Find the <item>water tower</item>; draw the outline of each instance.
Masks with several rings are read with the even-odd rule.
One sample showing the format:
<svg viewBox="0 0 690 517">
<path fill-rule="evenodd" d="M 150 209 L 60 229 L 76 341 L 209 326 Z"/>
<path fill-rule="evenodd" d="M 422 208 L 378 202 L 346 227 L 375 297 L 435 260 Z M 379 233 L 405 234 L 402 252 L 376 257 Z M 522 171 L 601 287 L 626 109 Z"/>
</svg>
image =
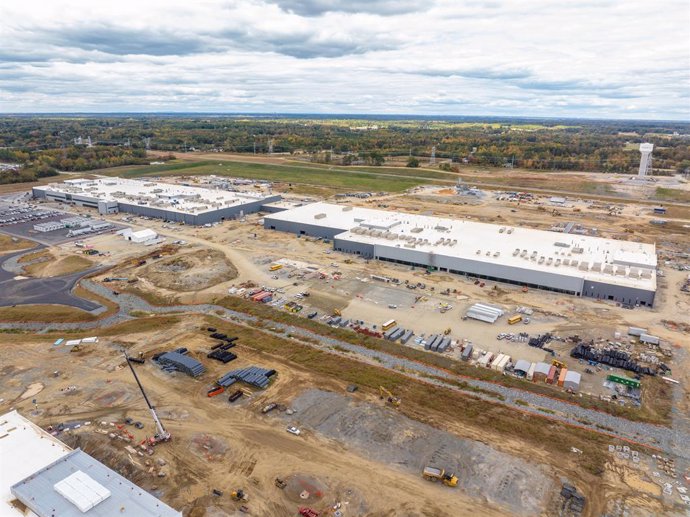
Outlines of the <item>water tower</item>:
<svg viewBox="0 0 690 517">
<path fill-rule="evenodd" d="M 652 152 L 654 147 L 652 143 L 641 143 L 640 146 L 641 157 L 639 169 L 638 173 L 638 177 L 642 177 L 646 176 L 652 172 Z"/>
</svg>

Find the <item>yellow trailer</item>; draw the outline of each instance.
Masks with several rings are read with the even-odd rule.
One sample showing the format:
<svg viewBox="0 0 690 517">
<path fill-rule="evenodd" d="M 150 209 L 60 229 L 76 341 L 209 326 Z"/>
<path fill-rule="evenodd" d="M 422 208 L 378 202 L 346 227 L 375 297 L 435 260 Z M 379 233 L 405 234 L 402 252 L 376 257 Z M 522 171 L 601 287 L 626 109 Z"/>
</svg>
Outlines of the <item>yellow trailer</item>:
<svg viewBox="0 0 690 517">
<path fill-rule="evenodd" d="M 514 315 L 508 319 L 508 323 L 511 325 L 518 323 L 518 322 L 522 321 L 522 316 L 520 315 Z"/>
</svg>

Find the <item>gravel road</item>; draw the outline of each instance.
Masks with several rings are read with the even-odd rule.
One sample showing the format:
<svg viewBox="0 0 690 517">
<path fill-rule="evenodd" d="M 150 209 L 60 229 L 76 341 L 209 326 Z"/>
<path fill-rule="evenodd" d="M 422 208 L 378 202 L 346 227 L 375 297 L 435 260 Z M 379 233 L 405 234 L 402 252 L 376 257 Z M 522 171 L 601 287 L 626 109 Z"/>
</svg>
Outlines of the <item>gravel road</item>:
<svg viewBox="0 0 690 517">
<path fill-rule="evenodd" d="M 611 429 L 611 434 L 657 448 L 690 461 L 690 432 L 687 419 L 674 417 L 672 428 L 629 420 L 529 392 L 506 387 L 485 381 L 463 378 L 432 366 L 321 335 L 302 328 L 276 322 L 272 322 L 275 328 L 296 337 L 315 339 L 317 343 L 307 342 L 303 343 L 335 354 L 344 349 L 363 360 L 413 378 L 424 376 L 421 380 L 495 403 L 501 403 L 542 417 L 546 416 L 542 410 L 553 412 L 547 416 L 556 420 L 601 432 L 601 426 Z M 0 323 L 0 329 L 19 329 L 30 330 L 40 333 L 50 330 L 85 330 L 108 326 L 132 319 L 130 311 L 142 311 L 159 314 L 174 313 L 185 313 L 208 314 L 249 324 L 256 322 L 256 317 L 211 304 L 164 306 L 153 306 L 139 297 L 129 294 L 113 295 L 111 290 L 101 284 L 85 279 L 80 284 L 87 289 L 119 304 L 120 310 L 110 317 L 93 322 L 75 323 Z M 490 395 L 462 389 L 441 379 L 465 381 L 470 385 L 502 396 L 506 400 L 500 401 Z M 524 406 L 516 401 L 526 401 L 530 406 Z M 430 379 L 426 376 L 433 376 L 440 379 Z"/>
</svg>

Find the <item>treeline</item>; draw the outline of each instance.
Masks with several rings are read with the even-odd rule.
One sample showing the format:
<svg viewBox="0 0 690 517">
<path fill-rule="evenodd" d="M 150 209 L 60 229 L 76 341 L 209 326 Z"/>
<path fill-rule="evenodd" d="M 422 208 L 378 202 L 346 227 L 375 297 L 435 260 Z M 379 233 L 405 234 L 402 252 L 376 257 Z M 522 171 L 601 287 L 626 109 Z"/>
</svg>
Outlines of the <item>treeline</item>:
<svg viewBox="0 0 690 517">
<path fill-rule="evenodd" d="M 54 169 L 50 168 L 39 167 L 37 168 L 23 168 L 16 170 L 12 170 L 0 171 L 0 184 L 7 184 L 31 182 L 36 181 L 40 178 L 53 176 L 57 176 L 58 172 Z"/>
<path fill-rule="evenodd" d="M 441 118 L 412 120 L 395 117 L 346 118 L 296 117 L 273 118 L 212 116 L 93 116 L 89 117 L 0 117 L 0 148 L 6 147 L 35 161 L 40 155 L 48 165 L 63 170 L 83 170 L 144 162 L 145 148 L 168 151 L 212 150 L 242 153 L 282 153 L 307 154 L 315 160 L 350 165 L 360 164 L 381 165 L 390 157 L 429 157 L 434 146 L 436 160 L 446 166 L 461 167 L 465 164 L 520 167 L 538 170 L 568 170 L 602 172 L 634 172 L 639 162 L 638 144 L 644 141 L 655 143 L 654 169 L 679 170 L 690 160 L 690 124 L 677 122 L 550 120 L 479 120 Z M 74 145 L 74 141 L 85 141 L 90 137 L 93 147 Z"/>
<path fill-rule="evenodd" d="M 25 148 L 0 148 L 0 162 L 5 162 L 22 164 L 25 168 L 40 170 L 52 169 L 60 171 L 72 171 L 77 172 L 112 167 L 147 163 L 145 149 L 128 148 L 113 146 L 95 146 L 89 147 L 80 145 L 56 149 L 32 150 Z"/>
</svg>

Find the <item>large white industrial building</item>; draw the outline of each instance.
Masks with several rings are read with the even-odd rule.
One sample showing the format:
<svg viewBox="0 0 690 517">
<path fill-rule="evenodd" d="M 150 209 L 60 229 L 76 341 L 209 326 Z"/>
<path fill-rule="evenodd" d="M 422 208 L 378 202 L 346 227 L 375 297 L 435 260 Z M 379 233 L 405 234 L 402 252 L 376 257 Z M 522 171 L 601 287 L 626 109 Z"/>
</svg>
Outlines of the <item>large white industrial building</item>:
<svg viewBox="0 0 690 517">
<path fill-rule="evenodd" d="M 259 211 L 264 204 L 279 201 L 282 197 L 278 195 L 265 196 L 257 193 L 236 192 L 170 184 L 166 183 L 118 178 L 78 179 L 34 187 L 33 194 L 35 198 L 74 204 L 98 209 L 100 214 L 110 214 L 122 212 L 196 225 L 201 225 L 239 217 L 246 214 Z"/>
<path fill-rule="evenodd" d="M 0 517 L 99 517 L 112 516 L 135 517 L 182 517 L 182 514 L 79 449 L 74 450 L 15 411 L 0 415 Z"/>
<path fill-rule="evenodd" d="M 316 203 L 264 216 L 264 228 L 331 239 L 335 250 L 357 254 L 368 258 L 415 266 L 428 267 L 442 271 L 575 295 L 616 301 L 627 304 L 653 306 L 656 289 L 656 269 L 657 261 L 655 245 L 515 227 L 490 224 L 323 203 Z"/>
</svg>

